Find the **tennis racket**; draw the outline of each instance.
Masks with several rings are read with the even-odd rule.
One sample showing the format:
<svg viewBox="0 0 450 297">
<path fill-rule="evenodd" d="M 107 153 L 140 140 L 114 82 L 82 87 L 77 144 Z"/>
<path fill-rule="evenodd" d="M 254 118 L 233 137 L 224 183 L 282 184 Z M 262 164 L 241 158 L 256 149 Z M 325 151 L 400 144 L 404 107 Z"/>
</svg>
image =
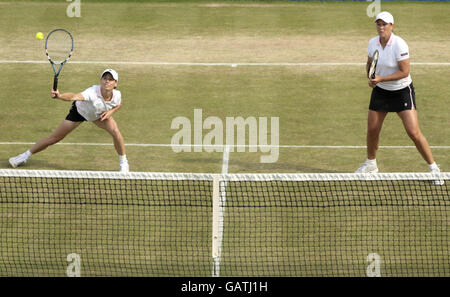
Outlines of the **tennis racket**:
<svg viewBox="0 0 450 297">
<path fill-rule="evenodd" d="M 74 43 L 72 35 L 67 30 L 63 29 L 55 29 L 49 33 L 46 39 L 45 45 L 45 49 L 46 55 L 54 71 L 54 75 L 53 90 L 56 91 L 58 84 L 58 77 L 63 67 L 71 57 L 74 47 Z"/>
<path fill-rule="evenodd" d="M 375 77 L 375 73 L 378 59 L 379 55 L 379 54 L 378 50 L 376 50 L 373 55 L 372 61 L 370 66 L 369 69 L 369 78 L 374 79 Z"/>
</svg>

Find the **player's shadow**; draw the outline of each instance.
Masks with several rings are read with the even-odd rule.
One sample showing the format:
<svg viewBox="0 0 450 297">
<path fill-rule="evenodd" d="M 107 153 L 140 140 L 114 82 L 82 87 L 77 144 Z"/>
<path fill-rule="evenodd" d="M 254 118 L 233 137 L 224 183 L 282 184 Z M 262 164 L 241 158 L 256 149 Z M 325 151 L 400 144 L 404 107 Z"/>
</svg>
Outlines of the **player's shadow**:
<svg viewBox="0 0 450 297">
<path fill-rule="evenodd" d="M 229 168 L 231 168 L 230 172 L 236 172 L 236 173 L 245 171 L 246 172 L 265 172 L 270 171 L 274 173 L 338 173 L 341 171 L 331 170 L 325 170 L 320 168 L 305 166 L 300 164 L 284 163 L 280 162 L 270 163 L 248 162 L 236 160 L 231 159 L 228 165 Z M 222 158 L 185 158 L 178 160 L 186 163 L 199 164 L 203 163 L 214 164 L 222 164 Z M 236 167 L 238 168 L 236 171 Z"/>
<path fill-rule="evenodd" d="M 236 166 L 240 168 L 245 168 L 245 172 L 252 171 L 256 172 L 265 171 L 270 171 L 274 173 L 338 173 L 338 171 L 326 169 L 326 170 L 320 168 L 305 166 L 301 164 L 283 163 L 279 162 L 271 163 L 258 163 L 250 162 L 236 161 L 230 160 L 229 167 L 233 168 Z"/>
<path fill-rule="evenodd" d="M 222 162 L 222 159 L 218 158 L 192 158 L 186 159 L 188 158 L 184 158 L 179 160 L 186 163 L 202 164 L 201 163 L 217 164 Z"/>
<path fill-rule="evenodd" d="M 47 168 L 47 170 L 71 170 L 72 168 L 65 167 L 60 165 L 43 160 L 31 160 L 29 165 L 33 165 L 33 167 L 43 168 Z"/>
<path fill-rule="evenodd" d="M 69 168 L 66 168 L 62 166 L 43 160 L 29 160 L 27 163 L 17 168 L 17 169 L 28 170 L 69 170 Z M 8 160 L 4 161 L 0 161 L 0 168 L 7 169 L 12 169 L 11 165 L 10 165 Z"/>
<path fill-rule="evenodd" d="M 3 160 L 1 161 L 0 162 L 0 168 L 3 169 L 7 169 L 11 168 L 10 164 L 9 164 L 8 160 Z"/>
</svg>

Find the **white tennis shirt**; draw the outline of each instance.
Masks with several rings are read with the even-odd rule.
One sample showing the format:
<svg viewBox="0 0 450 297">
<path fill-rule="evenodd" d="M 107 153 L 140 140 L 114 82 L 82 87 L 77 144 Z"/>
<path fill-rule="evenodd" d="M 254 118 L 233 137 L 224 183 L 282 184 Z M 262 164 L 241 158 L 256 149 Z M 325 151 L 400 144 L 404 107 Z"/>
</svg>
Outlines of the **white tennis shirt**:
<svg viewBox="0 0 450 297">
<path fill-rule="evenodd" d="M 76 104 L 78 112 L 81 115 L 88 121 L 94 121 L 100 118 L 101 114 L 121 104 L 121 92 L 117 90 L 113 89 L 113 95 L 110 101 L 105 101 L 101 94 L 100 85 L 94 85 L 81 93 L 85 100 L 76 101 Z"/>
<path fill-rule="evenodd" d="M 379 76 L 386 76 L 391 75 L 398 71 L 399 71 L 398 62 L 409 58 L 409 49 L 407 43 L 401 38 L 392 33 L 390 38 L 384 49 L 383 49 L 379 40 L 379 36 L 373 38 L 369 41 L 368 52 L 369 57 L 373 57 L 375 50 L 379 50 L 379 56 L 375 74 Z M 392 91 L 402 89 L 410 85 L 412 81 L 410 74 L 405 78 L 395 81 L 381 82 L 376 85 L 383 89 Z"/>
</svg>

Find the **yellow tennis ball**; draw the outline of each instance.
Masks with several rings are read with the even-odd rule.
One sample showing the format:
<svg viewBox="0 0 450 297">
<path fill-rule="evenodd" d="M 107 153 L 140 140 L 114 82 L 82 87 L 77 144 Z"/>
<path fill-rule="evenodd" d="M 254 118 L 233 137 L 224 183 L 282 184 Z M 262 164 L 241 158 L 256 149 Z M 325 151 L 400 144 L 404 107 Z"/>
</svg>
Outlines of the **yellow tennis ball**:
<svg viewBox="0 0 450 297">
<path fill-rule="evenodd" d="M 43 40 L 44 36 L 45 35 L 41 32 L 38 32 L 36 35 L 36 39 L 41 40 Z"/>
</svg>

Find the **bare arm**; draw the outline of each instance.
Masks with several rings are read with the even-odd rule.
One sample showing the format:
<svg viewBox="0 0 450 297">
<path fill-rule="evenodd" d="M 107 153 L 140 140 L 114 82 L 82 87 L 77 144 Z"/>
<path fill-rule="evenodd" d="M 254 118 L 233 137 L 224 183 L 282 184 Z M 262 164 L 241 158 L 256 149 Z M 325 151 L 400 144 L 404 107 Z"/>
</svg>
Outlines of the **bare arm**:
<svg viewBox="0 0 450 297">
<path fill-rule="evenodd" d="M 63 93 L 61 94 L 58 90 L 56 91 L 51 90 L 51 97 L 57 99 L 59 99 L 65 101 L 70 101 L 85 100 L 84 96 L 80 93 L 74 94 L 76 93 Z"/>
<path fill-rule="evenodd" d="M 112 115 L 114 113 L 120 109 L 122 105 L 122 102 L 121 104 L 115 107 L 110 110 L 105 112 L 100 116 L 100 120 L 103 121 L 110 118 Z"/>
</svg>

